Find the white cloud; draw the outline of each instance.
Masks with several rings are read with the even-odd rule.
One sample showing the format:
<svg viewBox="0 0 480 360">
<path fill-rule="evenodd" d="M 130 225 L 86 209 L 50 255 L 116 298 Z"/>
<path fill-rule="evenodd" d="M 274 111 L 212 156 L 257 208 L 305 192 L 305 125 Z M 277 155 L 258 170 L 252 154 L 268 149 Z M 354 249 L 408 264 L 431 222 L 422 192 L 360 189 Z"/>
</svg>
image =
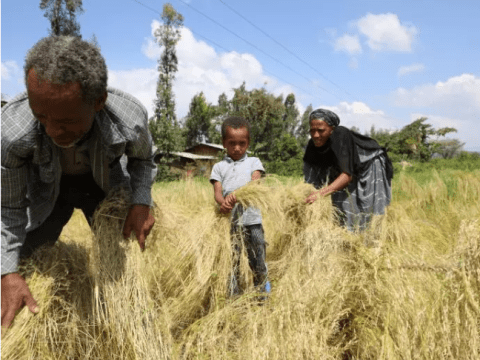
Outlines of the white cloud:
<svg viewBox="0 0 480 360">
<path fill-rule="evenodd" d="M 458 76 L 452 77 L 443 82 L 440 81 L 435 84 L 427 84 L 410 89 L 400 88 L 395 91 L 392 96 L 392 100 L 395 105 L 408 108 L 416 108 L 421 110 L 411 114 L 415 119 L 421 116 L 425 116 L 432 120 L 430 123 L 439 127 L 449 126 L 457 128 L 458 132 L 455 137 L 466 143 L 465 149 L 474 148 L 480 150 L 480 128 L 479 124 L 480 114 L 480 78 L 471 74 L 463 74 Z"/>
<path fill-rule="evenodd" d="M 403 66 L 399 68 L 398 73 L 397 73 L 399 77 L 411 73 L 416 72 L 420 72 L 424 70 L 425 66 L 422 64 L 414 64 L 407 66 Z"/>
<path fill-rule="evenodd" d="M 4 80 L 10 80 L 14 77 L 19 76 L 20 72 L 20 68 L 16 61 L 4 61 L 6 62 L 1 62 L 1 79 Z"/>
<path fill-rule="evenodd" d="M 219 95 L 225 92 L 230 99 L 233 94 L 232 89 L 241 85 L 244 80 L 248 89 L 266 86 L 268 91 L 277 95 L 293 92 L 290 86 L 279 84 L 277 80 L 264 74 L 262 65 L 253 55 L 246 53 L 241 54 L 234 51 L 226 53 L 217 53 L 214 48 L 202 41 L 196 39 L 188 28 L 182 28 L 181 39 L 177 45 L 177 56 L 179 60 L 178 69 L 173 87 L 176 104 L 176 112 L 179 119 L 187 115 L 190 102 L 193 96 L 201 91 L 205 94 L 207 101 L 213 104 L 217 104 Z M 149 112 L 149 116 L 153 115 L 154 108 L 153 102 L 156 97 L 156 86 L 158 78 L 157 63 L 150 68 L 144 69 L 134 69 L 127 71 L 109 71 L 109 85 L 123 89 L 141 100 Z M 151 37 L 146 38 L 142 46 L 142 53 L 148 58 L 156 61 L 160 57 L 162 50 L 154 40 L 153 34 L 160 23 L 153 19 L 151 26 Z"/>
<path fill-rule="evenodd" d="M 313 108 L 323 108 L 328 109 L 336 113 L 341 120 L 340 125 L 350 128 L 354 126 L 360 129 L 361 134 L 367 132 L 371 129 L 372 125 L 377 129 L 394 129 L 398 127 L 398 120 L 395 119 L 388 116 L 381 110 L 375 110 L 371 108 L 366 104 L 362 102 L 354 102 L 350 103 L 346 102 L 341 102 L 334 106 L 329 106 L 321 105 Z"/>
<path fill-rule="evenodd" d="M 396 90 L 393 96 L 394 104 L 398 106 L 413 107 L 432 107 L 449 114 L 480 114 L 480 78 L 470 74 L 461 74 L 463 75 L 452 77 L 444 82 L 439 81 L 435 84 L 428 84 L 419 86 L 409 90 L 404 88 L 400 88 Z"/>
<path fill-rule="evenodd" d="M 369 13 L 358 20 L 355 24 L 361 34 L 367 37 L 367 45 L 374 51 L 387 51 L 410 52 L 412 51 L 412 44 L 418 32 L 417 28 L 413 25 L 409 26 L 400 23 L 400 21 L 397 15 L 392 13 L 380 14 L 377 15 Z"/>
<path fill-rule="evenodd" d="M 334 45 L 334 46 L 335 51 L 343 51 L 349 54 L 358 54 L 362 52 L 362 47 L 361 47 L 358 35 L 354 35 L 344 34 L 343 36 L 336 39 Z"/>
<path fill-rule="evenodd" d="M 158 78 L 158 73 L 156 68 L 147 68 L 143 69 L 137 69 L 122 71 L 108 71 L 108 85 L 114 87 L 131 94 L 141 101 L 147 109 L 149 113 L 149 116 L 152 116 L 154 107 L 153 102 L 156 92 L 156 85 Z"/>
</svg>

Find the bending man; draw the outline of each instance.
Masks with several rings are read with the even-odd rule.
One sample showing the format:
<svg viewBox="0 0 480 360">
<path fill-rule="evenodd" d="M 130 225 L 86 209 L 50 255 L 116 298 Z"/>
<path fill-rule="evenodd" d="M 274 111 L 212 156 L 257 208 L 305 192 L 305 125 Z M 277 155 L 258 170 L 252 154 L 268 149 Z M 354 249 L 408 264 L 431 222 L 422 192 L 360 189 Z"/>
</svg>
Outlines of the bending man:
<svg viewBox="0 0 480 360">
<path fill-rule="evenodd" d="M 93 212 L 111 188 L 119 186 L 126 187 L 131 195 L 131 203 L 122 234 L 127 238 L 134 230 L 142 251 L 145 245 L 145 239 L 155 222 L 149 208 L 152 204 L 151 188 L 156 172 L 151 136 L 148 130 L 148 119 L 146 109 L 137 99 L 119 90 L 107 87 L 107 67 L 99 49 L 92 44 L 75 37 L 57 36 L 42 39 L 28 52 L 24 69 L 27 91 L 17 96 L 2 108 L 1 159 L 1 235 L 2 239 L 1 312 L 2 329 L 10 325 L 17 311 L 26 304 L 32 313 L 38 312 L 38 307 L 29 290 L 25 281 L 18 273 L 19 257 L 29 257 L 35 249 L 44 244 L 53 245 L 76 208 L 81 208 L 91 226 Z"/>
</svg>

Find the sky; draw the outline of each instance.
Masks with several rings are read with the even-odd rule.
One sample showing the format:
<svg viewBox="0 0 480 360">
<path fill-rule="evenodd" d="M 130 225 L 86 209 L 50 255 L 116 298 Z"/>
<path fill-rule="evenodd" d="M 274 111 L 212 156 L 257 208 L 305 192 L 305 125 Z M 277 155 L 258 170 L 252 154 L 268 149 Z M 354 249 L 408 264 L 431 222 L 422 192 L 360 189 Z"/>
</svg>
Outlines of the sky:
<svg viewBox="0 0 480 360">
<path fill-rule="evenodd" d="M 309 105 L 330 109 L 339 115 L 343 126 L 359 128 L 362 134 L 373 126 L 377 129 L 398 130 L 422 116 L 435 128 L 454 127 L 459 131 L 449 136 L 465 143 L 464 150 L 480 152 L 480 9 L 477 0 L 354 0 L 350 1 L 286 0 L 171 0 L 171 4 L 185 19 L 177 49 L 179 64 L 174 87 L 177 117 L 181 119 L 187 115 L 191 98 L 202 91 L 210 104 L 217 105 L 219 94 L 226 93 L 231 98 L 235 89 L 245 82 L 247 90 L 263 87 L 278 96 L 294 93 L 300 114 Z M 157 62 L 163 49 L 155 42 L 154 31 L 160 24 L 164 1 L 144 0 L 83 0 L 85 12 L 77 17 L 83 38 L 89 40 L 95 34 L 109 70 L 108 84 L 128 92 L 138 98 L 152 115 L 158 77 Z M 8 99 L 25 90 L 23 75 L 23 64 L 26 53 L 39 39 L 48 35 L 49 23 L 39 8 L 39 0 L 2 0 L 1 5 L 1 93 Z"/>
</svg>

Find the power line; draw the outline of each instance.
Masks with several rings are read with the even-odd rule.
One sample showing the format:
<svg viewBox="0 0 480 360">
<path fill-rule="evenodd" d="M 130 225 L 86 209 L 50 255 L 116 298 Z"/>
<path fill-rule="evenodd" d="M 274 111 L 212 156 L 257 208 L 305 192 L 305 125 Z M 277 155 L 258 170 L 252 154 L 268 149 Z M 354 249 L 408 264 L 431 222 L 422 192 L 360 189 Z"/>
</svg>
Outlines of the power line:
<svg viewBox="0 0 480 360">
<path fill-rule="evenodd" d="M 306 93 L 315 98 L 316 96 L 312 94 L 308 91 L 285 80 L 271 72 L 265 69 L 263 71 L 277 78 L 285 83 L 298 89 Z M 227 52 L 231 52 L 231 50 L 229 50 L 210 39 L 196 32 L 191 29 L 188 29 L 194 34 L 203 38 L 209 42 L 222 49 Z M 155 9 L 146 5 L 141 2 L 137 0 L 131 0 L 158 14 L 159 14 L 161 17 L 162 13 Z"/>
<path fill-rule="evenodd" d="M 313 83 L 313 85 L 322 90 L 326 92 L 340 100 L 343 100 L 333 93 L 322 87 L 316 84 L 310 79 L 306 77 L 282 62 L 264 51 L 255 45 L 234 32 L 226 27 L 207 15 L 200 11 L 195 8 L 186 2 L 182 0 L 176 0 L 181 2 L 189 7 L 193 10 L 205 17 L 227 31 L 243 41 L 256 49 L 262 53 L 275 61 L 285 67 L 299 76 L 300 76 L 308 81 Z"/>
<path fill-rule="evenodd" d="M 354 98 L 354 96 L 334 82 L 329 79 L 324 75 L 308 63 L 299 57 L 293 52 L 274 38 L 245 17 L 222 0 L 218 0 L 233 12 L 250 24 L 265 35 L 292 55 L 310 68 L 326 80 L 344 92 L 351 97 Z"/>
</svg>

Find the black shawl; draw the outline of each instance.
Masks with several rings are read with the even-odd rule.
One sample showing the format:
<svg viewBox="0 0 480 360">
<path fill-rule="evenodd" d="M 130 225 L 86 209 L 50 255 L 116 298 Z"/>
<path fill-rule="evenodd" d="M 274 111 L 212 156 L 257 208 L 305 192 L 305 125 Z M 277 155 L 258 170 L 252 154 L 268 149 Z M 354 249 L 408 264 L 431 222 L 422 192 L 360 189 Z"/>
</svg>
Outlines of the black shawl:
<svg viewBox="0 0 480 360">
<path fill-rule="evenodd" d="M 371 164 L 374 158 L 366 163 L 361 164 L 357 150 L 357 146 L 366 150 L 374 150 L 383 149 L 385 154 L 387 167 L 386 171 L 388 180 L 393 179 L 393 166 L 386 152 L 386 149 L 382 147 L 372 138 L 353 132 L 347 128 L 342 126 L 336 126 L 326 144 L 321 147 L 315 147 L 313 140 L 309 140 L 303 160 L 311 165 L 324 166 L 330 166 L 334 165 L 340 172 L 344 172 L 354 177 L 360 172 Z"/>
</svg>

